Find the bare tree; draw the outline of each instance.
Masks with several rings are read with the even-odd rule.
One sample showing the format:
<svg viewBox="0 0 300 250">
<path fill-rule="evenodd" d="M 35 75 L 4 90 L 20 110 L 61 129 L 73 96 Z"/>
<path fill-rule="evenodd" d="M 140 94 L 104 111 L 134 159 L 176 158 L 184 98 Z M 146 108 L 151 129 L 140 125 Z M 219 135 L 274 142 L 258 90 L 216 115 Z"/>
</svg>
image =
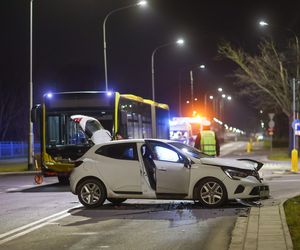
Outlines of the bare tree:
<svg viewBox="0 0 300 250">
<path fill-rule="evenodd" d="M 259 107 L 269 107 L 280 110 L 291 119 L 292 107 L 292 91 L 289 82 L 293 76 L 298 75 L 298 63 L 299 51 L 298 44 L 289 41 L 288 44 L 284 51 L 280 51 L 275 45 L 273 41 L 267 41 L 265 40 L 259 44 L 259 55 L 251 55 L 240 48 L 235 48 L 228 42 L 223 42 L 219 47 L 219 53 L 234 62 L 240 67 L 235 71 L 233 76 L 237 79 L 237 83 L 242 87 L 241 92 L 250 96 L 255 104 Z"/>
<path fill-rule="evenodd" d="M 23 105 L 20 105 L 20 99 L 22 99 L 20 93 L 16 90 L 11 89 L 6 86 L 4 86 L 0 81 L 0 89 L 1 87 L 0 96 L 0 141 L 6 140 L 8 132 L 13 130 L 17 126 L 20 128 L 22 128 L 20 121 L 17 121 L 18 116 L 20 116 L 23 112 Z"/>
</svg>

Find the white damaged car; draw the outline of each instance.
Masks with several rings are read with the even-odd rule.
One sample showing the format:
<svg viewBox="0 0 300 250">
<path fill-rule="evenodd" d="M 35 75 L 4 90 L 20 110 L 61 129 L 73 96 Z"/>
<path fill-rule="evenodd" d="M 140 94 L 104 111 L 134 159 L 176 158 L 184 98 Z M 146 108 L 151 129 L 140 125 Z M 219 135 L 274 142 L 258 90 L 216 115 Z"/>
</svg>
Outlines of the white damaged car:
<svg viewBox="0 0 300 250">
<path fill-rule="evenodd" d="M 79 201 L 85 206 L 91 208 L 102 205 L 106 199 L 113 203 L 118 204 L 128 199 L 169 199 L 194 200 L 207 207 L 219 207 L 229 200 L 240 199 L 252 199 L 267 198 L 269 194 L 269 186 L 263 182 L 259 175 L 258 170 L 262 167 L 262 163 L 247 159 L 233 160 L 209 157 L 192 147 L 178 142 L 154 139 L 131 139 L 127 140 L 113 141 L 94 146 L 76 162 L 75 167 L 70 177 L 71 192 L 78 195 Z"/>
</svg>

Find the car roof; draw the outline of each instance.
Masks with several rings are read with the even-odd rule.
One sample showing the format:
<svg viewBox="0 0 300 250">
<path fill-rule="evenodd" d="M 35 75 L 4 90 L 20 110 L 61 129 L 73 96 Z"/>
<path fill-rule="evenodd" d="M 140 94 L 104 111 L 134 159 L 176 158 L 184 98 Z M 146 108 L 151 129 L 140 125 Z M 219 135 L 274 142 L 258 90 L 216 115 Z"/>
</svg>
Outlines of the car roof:
<svg viewBox="0 0 300 250">
<path fill-rule="evenodd" d="M 172 140 L 163 139 L 149 138 L 145 138 L 143 139 L 128 139 L 114 140 L 110 141 L 95 145 L 94 146 L 108 145 L 113 144 L 132 143 L 143 143 L 147 140 L 157 141 L 166 143 L 173 142 Z"/>
</svg>

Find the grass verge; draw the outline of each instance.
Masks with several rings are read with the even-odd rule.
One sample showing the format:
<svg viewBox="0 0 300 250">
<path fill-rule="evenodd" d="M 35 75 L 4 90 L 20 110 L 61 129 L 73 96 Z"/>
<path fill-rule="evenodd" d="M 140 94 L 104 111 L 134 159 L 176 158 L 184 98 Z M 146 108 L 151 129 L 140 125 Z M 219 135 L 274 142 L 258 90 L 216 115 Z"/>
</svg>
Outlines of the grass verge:
<svg viewBox="0 0 300 250">
<path fill-rule="evenodd" d="M 288 148 L 275 148 L 272 150 L 273 151 L 269 153 L 268 158 L 270 160 L 283 161 L 287 161 L 291 159 L 289 153 Z"/>
<path fill-rule="evenodd" d="M 12 172 L 27 171 L 28 169 L 27 163 L 3 163 L 1 164 L 0 165 L 0 172 Z"/>
<path fill-rule="evenodd" d="M 284 206 L 286 217 L 287 222 L 291 236 L 293 244 L 294 249 L 296 250 L 300 250 L 300 202 L 300 195 L 296 197 L 288 200 L 284 203 Z"/>
</svg>

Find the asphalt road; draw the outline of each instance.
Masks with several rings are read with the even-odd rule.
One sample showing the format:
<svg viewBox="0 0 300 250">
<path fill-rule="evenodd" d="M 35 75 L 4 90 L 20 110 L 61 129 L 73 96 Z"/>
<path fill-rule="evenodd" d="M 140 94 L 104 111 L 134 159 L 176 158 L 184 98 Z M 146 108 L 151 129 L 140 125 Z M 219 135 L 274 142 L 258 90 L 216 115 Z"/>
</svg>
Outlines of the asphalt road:
<svg viewBox="0 0 300 250">
<path fill-rule="evenodd" d="M 106 202 L 103 207 L 89 210 L 82 207 L 78 201 L 77 197 L 70 193 L 68 186 L 58 185 L 56 178 L 46 178 L 42 185 L 34 184 L 33 175 L 12 175 L 10 176 L 0 176 L 0 249 L 110 249 L 202 249 L 206 250 L 215 249 L 228 249 L 233 227 L 238 216 L 246 216 L 249 208 L 237 203 L 232 203 L 220 209 L 206 209 L 199 207 L 192 202 L 180 201 L 134 200 L 129 200 L 119 207 Z M 290 196 L 299 193 L 300 175 L 284 174 L 275 175 L 269 171 L 263 172 L 271 188 L 271 199 L 262 202 L 267 205 L 278 202 L 284 197 Z M 225 147 L 221 152 L 226 157 L 243 155 L 245 143 L 238 142 Z"/>
<path fill-rule="evenodd" d="M 0 249 L 139 249 L 227 249 L 230 242 L 230 235 L 238 215 L 246 215 L 248 208 L 236 203 L 232 203 L 221 209 L 203 209 L 192 202 L 182 201 L 129 200 L 121 206 L 114 206 L 108 202 L 101 208 L 89 210 L 82 207 L 78 202 L 77 197 L 70 193 L 68 186 L 59 185 L 55 178 L 46 178 L 46 183 L 40 186 L 33 183 L 33 176 L 14 175 L 10 176 L 0 176 Z"/>
</svg>

